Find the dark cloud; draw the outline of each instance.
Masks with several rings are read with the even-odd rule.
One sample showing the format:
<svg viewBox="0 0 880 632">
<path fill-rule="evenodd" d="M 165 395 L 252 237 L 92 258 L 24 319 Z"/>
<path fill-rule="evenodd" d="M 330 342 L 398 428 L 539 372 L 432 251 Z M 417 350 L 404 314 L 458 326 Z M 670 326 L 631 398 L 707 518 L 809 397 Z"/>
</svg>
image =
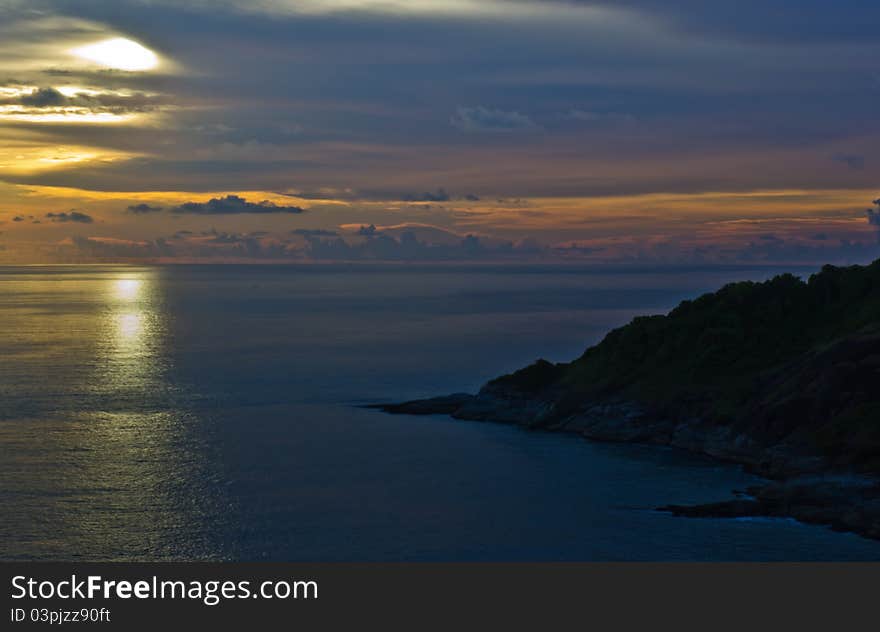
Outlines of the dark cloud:
<svg viewBox="0 0 880 632">
<path fill-rule="evenodd" d="M 20 115 L 30 110 L 46 110 L 63 108 L 70 113 L 83 113 L 121 115 L 157 111 L 170 102 L 166 95 L 154 94 L 128 90 L 123 91 L 108 88 L 103 91 L 89 91 L 68 96 L 53 87 L 33 88 L 31 93 L 18 96 L 8 96 L 0 97 L 0 105 L 12 105 L 21 106 Z"/>
<path fill-rule="evenodd" d="M 418 194 L 409 194 L 403 197 L 403 201 L 418 202 L 442 202 L 449 201 L 451 198 L 449 194 L 442 188 L 438 188 L 437 192 L 426 192 Z"/>
<path fill-rule="evenodd" d="M 21 222 L 25 221 L 25 218 L 22 216 L 15 216 L 12 221 L 15 222 Z"/>
<path fill-rule="evenodd" d="M 68 101 L 67 97 L 59 91 L 51 87 L 35 89 L 31 94 L 19 97 L 19 104 L 35 107 L 56 107 L 66 104 Z"/>
<path fill-rule="evenodd" d="M 221 215 L 242 214 L 297 214 L 305 212 L 303 208 L 296 206 L 281 206 L 269 201 L 262 201 L 258 203 L 249 202 L 237 195 L 229 195 L 222 198 L 213 198 L 207 202 L 202 203 L 196 202 L 188 202 L 173 208 L 171 212 L 181 214 Z"/>
<path fill-rule="evenodd" d="M 127 212 L 135 214 L 147 214 L 159 212 L 163 210 L 163 207 L 159 206 L 152 206 L 145 203 L 140 203 L 135 205 L 131 205 L 127 207 Z"/>
<path fill-rule="evenodd" d="M 60 223 L 65 223 L 69 222 L 90 224 L 95 220 L 89 215 L 78 211 L 72 210 L 68 212 L 51 213 L 51 212 L 46 214 L 46 218 L 53 222 Z"/>
<path fill-rule="evenodd" d="M 474 107 L 458 107 L 450 121 L 453 126 L 465 132 L 488 133 L 497 133 L 535 130 L 539 128 L 530 117 L 519 112 L 487 108 L 482 106 Z"/>
</svg>

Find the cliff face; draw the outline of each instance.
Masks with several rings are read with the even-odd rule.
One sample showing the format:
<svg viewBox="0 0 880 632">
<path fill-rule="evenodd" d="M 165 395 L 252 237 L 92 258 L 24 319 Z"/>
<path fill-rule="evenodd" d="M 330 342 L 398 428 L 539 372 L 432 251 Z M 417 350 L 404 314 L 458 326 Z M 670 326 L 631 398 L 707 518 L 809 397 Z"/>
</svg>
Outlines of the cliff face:
<svg viewBox="0 0 880 632">
<path fill-rule="evenodd" d="M 856 529 L 880 538 L 880 487 L 869 482 L 880 474 L 880 259 L 869 266 L 825 267 L 806 282 L 787 274 L 763 283 L 735 283 L 692 301 L 685 301 L 666 316 L 641 317 L 609 333 L 604 340 L 570 363 L 554 364 L 543 361 L 491 381 L 475 395 L 463 394 L 381 407 L 389 412 L 420 414 L 444 413 L 463 419 L 514 423 L 527 427 L 574 432 L 599 440 L 646 442 L 670 445 L 741 463 L 762 474 L 779 479 L 843 472 L 867 475 L 870 481 L 858 480 L 859 507 L 870 505 L 877 515 L 867 519 L 870 528 Z M 784 494 L 763 494 L 767 498 L 788 497 Z M 794 514 L 775 505 L 771 511 Z"/>
</svg>

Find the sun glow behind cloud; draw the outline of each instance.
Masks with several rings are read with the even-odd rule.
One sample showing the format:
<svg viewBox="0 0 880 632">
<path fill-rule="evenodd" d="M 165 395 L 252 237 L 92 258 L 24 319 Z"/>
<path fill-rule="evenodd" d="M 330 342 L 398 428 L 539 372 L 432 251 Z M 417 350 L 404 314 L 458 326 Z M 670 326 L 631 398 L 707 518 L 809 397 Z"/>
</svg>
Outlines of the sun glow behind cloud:
<svg viewBox="0 0 880 632">
<path fill-rule="evenodd" d="M 87 21 L 64 18 L 43 18 L 20 22 L 21 34 L 9 25 L 0 25 L 0 123 L 49 124 L 110 124 L 144 122 L 159 110 L 169 109 L 166 96 L 150 89 L 140 88 L 148 79 L 147 72 L 161 68 L 164 73 L 174 72 L 177 66 L 140 43 L 120 35 L 104 25 Z"/>
<path fill-rule="evenodd" d="M 134 72 L 151 70 L 159 66 L 159 58 L 153 51 L 136 42 L 126 38 L 113 38 L 76 48 L 70 51 L 73 55 L 82 59 L 96 63 L 105 68 Z"/>
<path fill-rule="evenodd" d="M 49 146 L 38 144 L 22 144 L 10 143 L 5 146 L 0 146 L 0 173 L 19 174 L 28 174 L 85 163 L 98 163 L 107 164 L 111 162 L 132 158 L 136 154 L 106 149 L 98 149 L 76 145 L 61 145 Z"/>
</svg>

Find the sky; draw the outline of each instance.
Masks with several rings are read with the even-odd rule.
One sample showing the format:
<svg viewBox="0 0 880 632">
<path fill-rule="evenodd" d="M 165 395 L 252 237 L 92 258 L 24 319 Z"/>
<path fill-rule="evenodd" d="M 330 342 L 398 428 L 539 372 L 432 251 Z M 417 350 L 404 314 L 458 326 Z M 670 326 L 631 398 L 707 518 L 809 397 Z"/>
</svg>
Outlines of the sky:
<svg viewBox="0 0 880 632">
<path fill-rule="evenodd" d="M 577 262 L 659 264 L 858 263 L 880 258 L 880 161 L 875 148 L 880 137 L 880 2 L 864 0 L 626 0 L 613 2 L 508 0 L 113 0 L 0 0 L 0 263 L 101 262 L 240 262 L 407 261 Z"/>
</svg>

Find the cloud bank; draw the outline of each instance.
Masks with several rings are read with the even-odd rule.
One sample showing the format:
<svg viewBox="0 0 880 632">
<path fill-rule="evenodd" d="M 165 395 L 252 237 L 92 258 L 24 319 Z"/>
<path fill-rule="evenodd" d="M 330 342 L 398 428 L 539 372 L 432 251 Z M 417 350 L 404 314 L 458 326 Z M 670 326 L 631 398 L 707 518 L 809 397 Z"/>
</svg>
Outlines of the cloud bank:
<svg viewBox="0 0 880 632">
<path fill-rule="evenodd" d="M 222 198 L 213 198 L 206 202 L 188 202 L 172 208 L 170 212 L 178 214 L 219 215 L 252 214 L 299 214 L 305 212 L 303 208 L 296 206 L 282 206 L 266 200 L 256 203 L 249 202 L 243 198 L 236 195 L 229 195 Z"/>
<path fill-rule="evenodd" d="M 71 222 L 76 223 L 91 224 L 95 220 L 89 215 L 78 211 L 72 210 L 68 212 L 47 213 L 45 217 L 48 218 L 51 222 L 60 223 L 66 223 Z"/>
</svg>

